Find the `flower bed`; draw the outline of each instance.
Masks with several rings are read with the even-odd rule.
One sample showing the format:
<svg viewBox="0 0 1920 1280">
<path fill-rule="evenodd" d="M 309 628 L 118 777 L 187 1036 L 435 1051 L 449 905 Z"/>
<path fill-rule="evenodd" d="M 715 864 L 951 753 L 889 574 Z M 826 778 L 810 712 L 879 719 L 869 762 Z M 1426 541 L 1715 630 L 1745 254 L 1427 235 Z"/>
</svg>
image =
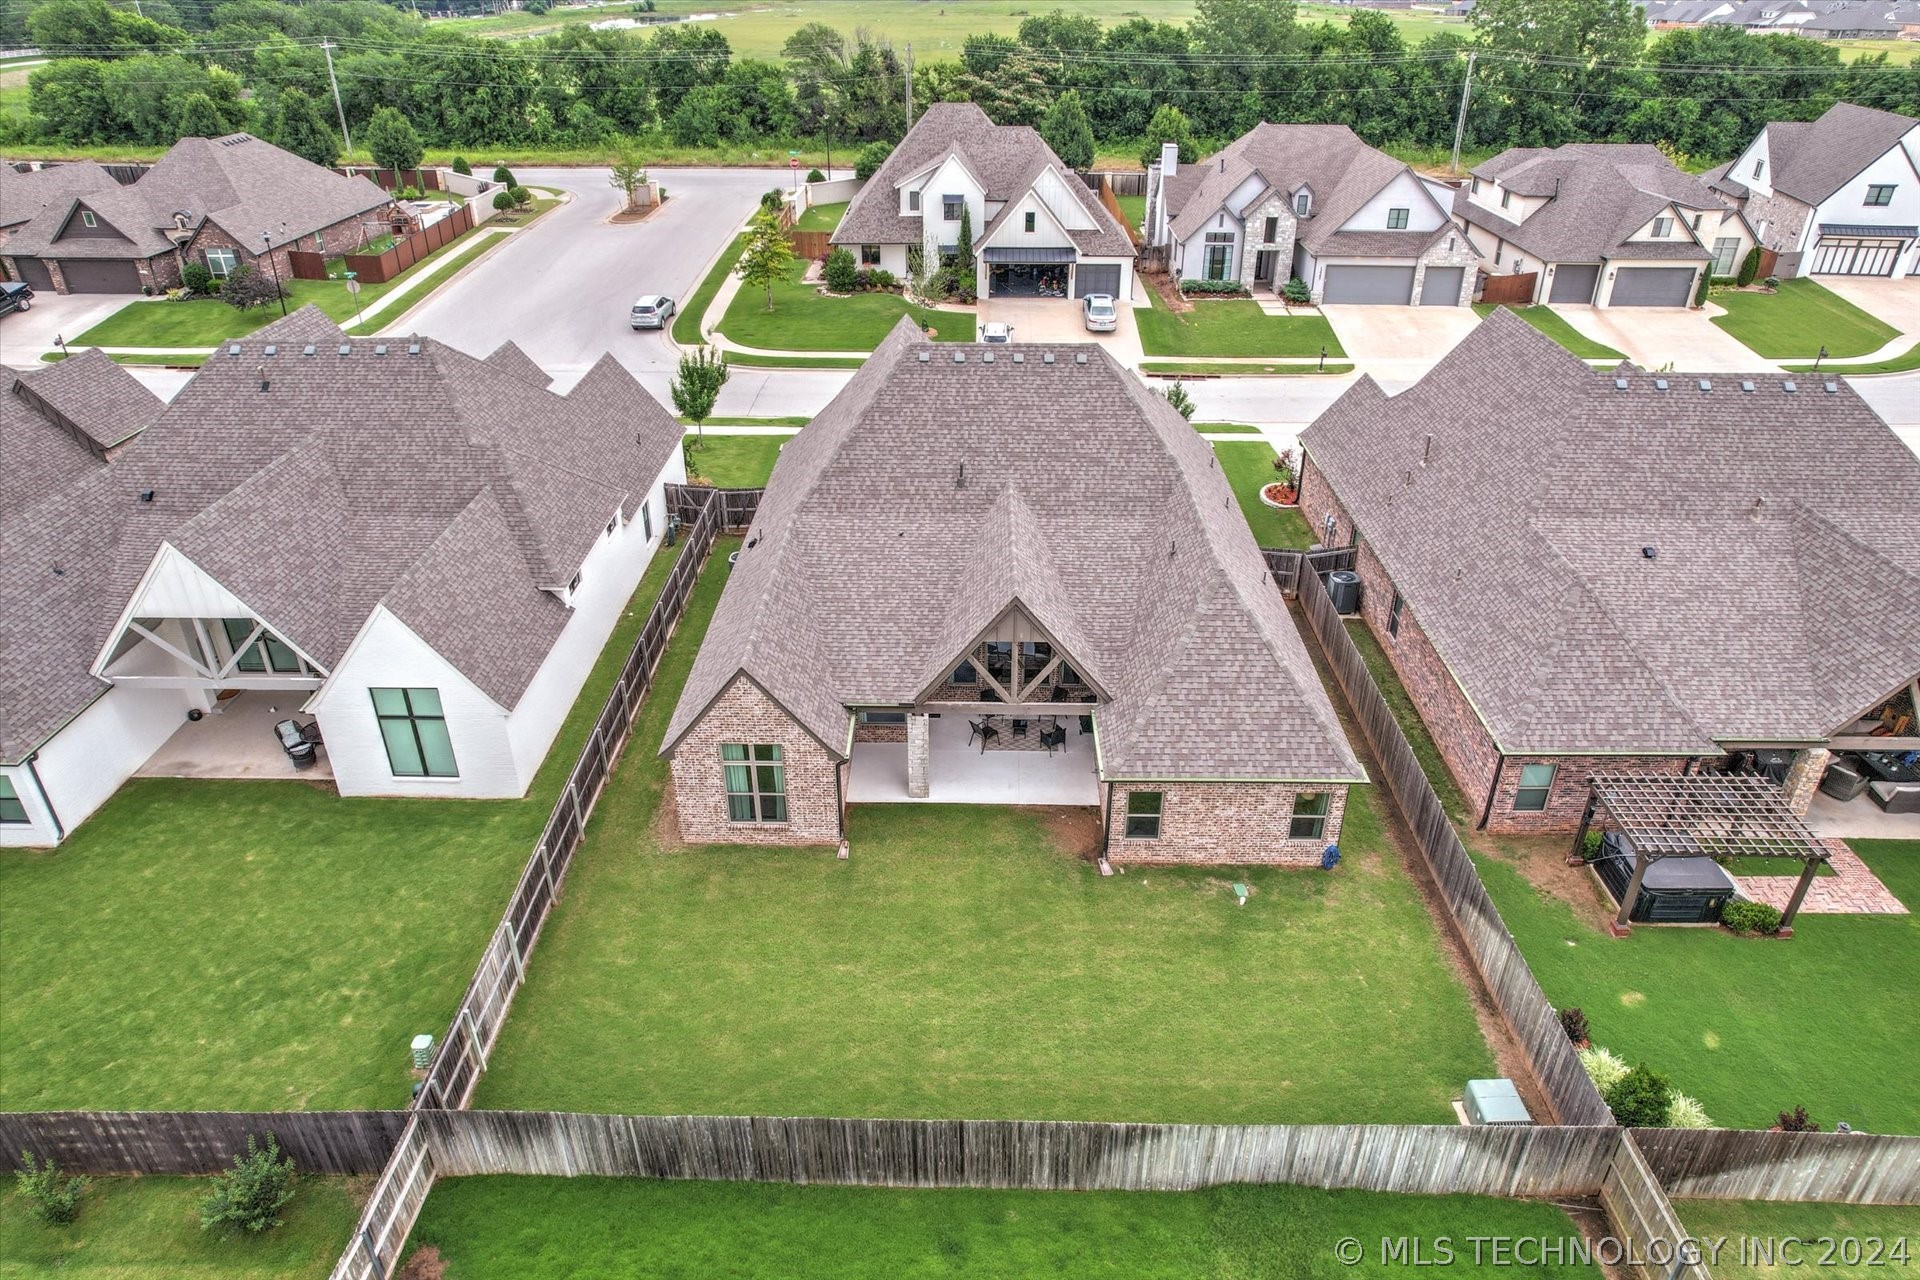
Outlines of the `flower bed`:
<svg viewBox="0 0 1920 1280">
<path fill-rule="evenodd" d="M 1260 490 L 1260 499 L 1266 506 L 1278 508 L 1290 508 L 1298 506 L 1298 493 L 1294 485 L 1286 483 L 1269 483 Z"/>
<path fill-rule="evenodd" d="M 1194 299 L 1223 298 L 1247 298 L 1251 296 L 1250 290 L 1239 281 L 1190 279 L 1181 279 L 1178 286 L 1182 297 Z"/>
</svg>

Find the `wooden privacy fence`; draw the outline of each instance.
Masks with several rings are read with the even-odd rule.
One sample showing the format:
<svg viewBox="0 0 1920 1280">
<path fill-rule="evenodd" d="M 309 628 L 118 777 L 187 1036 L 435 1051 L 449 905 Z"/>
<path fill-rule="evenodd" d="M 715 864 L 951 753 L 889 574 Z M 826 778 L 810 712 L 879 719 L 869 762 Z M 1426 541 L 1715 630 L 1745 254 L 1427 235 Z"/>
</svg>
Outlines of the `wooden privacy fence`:
<svg viewBox="0 0 1920 1280">
<path fill-rule="evenodd" d="M 1669 1195 L 1680 1198 L 1834 1202 L 1902 1205 L 1920 1204 L 1920 1136 L 1773 1132 L 1768 1131 L 1643 1129 L 1634 1131 L 1638 1146 Z"/>
<path fill-rule="evenodd" d="M 474 216 L 470 207 L 461 204 L 451 215 L 399 240 L 381 254 L 347 254 L 342 259 L 344 270 L 356 272 L 361 283 L 384 283 L 474 227 Z"/>
<path fill-rule="evenodd" d="M 415 1115 L 410 1117 L 391 1158 L 364 1207 L 353 1238 L 330 1273 L 330 1280 L 387 1280 L 396 1272 L 404 1246 L 436 1179 L 433 1153 Z"/>
<path fill-rule="evenodd" d="M 1356 557 L 1355 547 L 1347 547 L 1316 551 L 1302 551 L 1287 549 L 1261 548 L 1272 578 L 1284 593 L 1297 595 L 1303 566 L 1310 568 L 1313 575 L 1322 578 L 1327 574 L 1336 570 L 1350 570 L 1354 568 Z"/>
<path fill-rule="evenodd" d="M 1120 206 L 1110 182 L 1103 176 L 1098 187 L 1098 195 L 1102 203 L 1128 235 L 1131 242 L 1137 247 L 1142 242 L 1142 235 L 1139 229 L 1134 226 L 1129 216 Z"/>
<path fill-rule="evenodd" d="M 1559 1122 L 1576 1126 L 1613 1124 L 1611 1113 L 1582 1067 L 1566 1035 L 1494 905 L 1442 805 L 1317 576 L 1299 574 L 1298 597 L 1310 626 L 1372 749 L 1389 792 L 1403 814 L 1455 928 L 1491 996 L 1519 1042 Z"/>
<path fill-rule="evenodd" d="M 788 236 L 791 248 L 797 257 L 808 260 L 823 258 L 831 251 L 831 231 L 789 229 Z"/>
<path fill-rule="evenodd" d="M 720 528 L 724 530 L 744 530 L 752 524 L 765 489 L 718 489 L 701 486 L 667 485 L 666 499 L 669 512 L 688 525 L 696 520 L 709 504 L 718 502 L 720 509 Z"/>
<path fill-rule="evenodd" d="M 1481 301 L 1490 304 L 1527 305 L 1532 303 L 1538 279 L 1538 273 L 1501 275 L 1483 275 Z"/>
<path fill-rule="evenodd" d="M 1104 184 L 1117 195 L 1142 196 L 1147 194 L 1148 174 L 1143 170 L 1095 170 L 1081 173 L 1081 177 L 1090 188 L 1097 188 Z"/>
<path fill-rule="evenodd" d="M 360 1175 L 378 1172 L 387 1163 L 409 1118 L 405 1111 L 363 1111 L 238 1113 L 222 1112 L 70 1112 L 0 1113 L 0 1150 L 10 1162 L 24 1151 L 56 1162 L 70 1172 L 104 1176 L 128 1174 L 208 1174 L 230 1168 L 233 1156 L 244 1153 L 248 1135 L 262 1140 L 269 1131 L 301 1171 L 328 1175 Z"/>
<path fill-rule="evenodd" d="M 631 651 L 489 941 L 415 1101 L 415 1105 L 460 1109 L 468 1104 L 502 1028 L 515 993 L 525 978 L 525 967 L 565 877 L 599 793 L 631 731 L 639 707 L 720 527 L 724 503 L 709 501 L 683 530 L 684 546 Z"/>
<path fill-rule="evenodd" d="M 1712 1280 L 1709 1273 L 1663 1189 L 1636 1145 L 1632 1131 L 1621 1131 L 1619 1144 L 1600 1188 L 1599 1197 L 1615 1239 L 1626 1245 L 1625 1257 L 1639 1259 L 1638 1271 L 1650 1280 Z"/>
</svg>

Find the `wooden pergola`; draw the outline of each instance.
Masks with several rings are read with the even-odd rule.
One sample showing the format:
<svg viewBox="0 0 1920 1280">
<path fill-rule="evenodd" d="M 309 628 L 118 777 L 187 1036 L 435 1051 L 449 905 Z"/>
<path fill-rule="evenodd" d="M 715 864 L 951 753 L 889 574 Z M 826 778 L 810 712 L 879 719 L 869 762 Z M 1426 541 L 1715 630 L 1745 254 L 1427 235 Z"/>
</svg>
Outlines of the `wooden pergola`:
<svg viewBox="0 0 1920 1280">
<path fill-rule="evenodd" d="M 1649 865 L 1665 857 L 1739 857 L 1796 858 L 1804 867 L 1782 917 L 1781 932 L 1787 934 L 1821 864 L 1829 859 L 1826 847 L 1789 807 L 1780 788 L 1762 776 L 1729 774 L 1697 774 L 1688 776 L 1604 774 L 1592 776 L 1590 794 L 1574 840 L 1573 853 L 1581 856 L 1586 835 L 1596 815 L 1603 811 L 1634 848 L 1634 869 L 1611 931 L 1625 935 Z"/>
</svg>

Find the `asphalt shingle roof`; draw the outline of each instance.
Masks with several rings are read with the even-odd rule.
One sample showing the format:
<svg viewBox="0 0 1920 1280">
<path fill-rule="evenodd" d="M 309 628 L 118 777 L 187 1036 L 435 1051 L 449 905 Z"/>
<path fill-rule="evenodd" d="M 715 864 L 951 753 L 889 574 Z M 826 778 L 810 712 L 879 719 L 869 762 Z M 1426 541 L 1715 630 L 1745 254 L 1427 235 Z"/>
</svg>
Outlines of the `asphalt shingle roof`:
<svg viewBox="0 0 1920 1280">
<path fill-rule="evenodd" d="M 15 384 L 103 450 L 120 445 L 152 423 L 166 403 L 103 352 L 89 347 L 62 361 L 18 376 Z"/>
<path fill-rule="evenodd" d="M 1303 445 L 1360 528 L 1460 686 L 1505 752 L 1713 752 L 1725 743 L 1819 741 L 1920 671 L 1920 462 L 1846 384 L 1771 374 L 1691 374 L 1594 371 L 1510 313 L 1498 310 L 1413 387 L 1390 398 L 1365 377 L 1302 434 Z"/>
<path fill-rule="evenodd" d="M 29 220 L 49 203 L 58 202 L 64 204 L 77 195 L 116 190 L 120 185 L 104 167 L 93 161 L 78 161 L 22 172 L 0 159 L 0 227 L 15 226 Z"/>
<path fill-rule="evenodd" d="M 149 424 L 164 405 L 126 370 L 99 352 L 88 348 L 65 361 L 11 377 L 6 392 L 0 394 L 0 519 L 11 519 L 71 483 L 104 466 L 106 449 L 122 444 Z"/>
<path fill-rule="evenodd" d="M 1673 203 L 1689 211 L 1721 210 L 1728 205 L 1703 182 L 1677 168 L 1655 147 L 1640 144 L 1570 144 L 1555 148 L 1512 148 L 1473 168 L 1472 174 L 1524 196 L 1549 198 L 1522 223 L 1473 201 L 1469 187 L 1455 194 L 1454 212 L 1470 224 L 1493 232 L 1528 255 L 1546 262 L 1590 263 L 1615 258 L 1706 260 L 1713 255 L 1689 236 L 1666 242 L 1629 241 L 1629 237 Z"/>
<path fill-rule="evenodd" d="M 1920 120 L 1842 101 L 1812 122 L 1771 122 L 1765 128 L 1772 190 L 1813 206 L 1819 205 L 1881 156 L 1897 145 Z M 1749 190 L 1739 178 L 1722 169 L 1715 172 L 1718 187 L 1743 195 Z"/>
<path fill-rule="evenodd" d="M 665 736 L 667 751 L 718 694 L 742 676 L 758 684 L 836 755 L 845 751 L 850 705 L 912 703 L 990 620 L 1017 601 L 1111 697 L 1099 710 L 1103 772 L 1108 778 L 1363 780 L 1363 776 L 1209 445 L 1167 404 L 1096 346 L 1020 344 L 984 350 L 931 345 L 905 319 L 842 391 L 784 450 Z"/>
<path fill-rule="evenodd" d="M 106 688 L 89 669 L 160 545 L 168 542 L 240 598 L 289 643 L 330 669 L 377 605 L 384 605 L 504 707 L 512 709 L 569 616 L 552 589 L 566 586 L 615 510 L 634 512 L 682 441 L 679 424 L 614 362 L 603 361 L 566 397 L 545 390 L 525 376 L 428 340 L 349 339 L 314 308 L 305 308 L 245 339 L 222 347 L 120 458 L 70 481 L 31 510 L 5 513 L 0 528 L 0 758 L 15 762 Z"/>
</svg>

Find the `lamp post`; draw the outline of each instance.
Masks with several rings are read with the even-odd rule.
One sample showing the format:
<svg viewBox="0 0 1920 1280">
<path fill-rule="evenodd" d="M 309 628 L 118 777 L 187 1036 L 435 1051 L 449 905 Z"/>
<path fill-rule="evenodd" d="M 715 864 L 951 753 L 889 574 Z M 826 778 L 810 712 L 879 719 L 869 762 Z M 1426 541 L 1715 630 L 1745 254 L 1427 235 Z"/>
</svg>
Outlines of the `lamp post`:
<svg viewBox="0 0 1920 1280">
<path fill-rule="evenodd" d="M 281 284 L 276 261 L 272 258 L 270 233 L 263 230 L 262 235 L 264 253 L 268 260 L 276 286 L 276 291 L 283 317 L 287 316 L 287 311 L 284 288 Z"/>
<path fill-rule="evenodd" d="M 56 334 L 54 341 L 59 347 L 61 351 L 63 359 L 67 357 L 69 353 L 65 342 L 63 336 Z"/>
<path fill-rule="evenodd" d="M 1823 344 L 1819 349 L 1811 371 L 1817 375 L 1819 373 L 1820 363 L 1829 355 L 1827 347 Z"/>
<path fill-rule="evenodd" d="M 357 271 L 345 271 L 348 292 L 353 296 L 356 306 L 356 329 L 364 326 L 364 314 L 360 299 L 361 288 L 357 280 Z"/>
</svg>

